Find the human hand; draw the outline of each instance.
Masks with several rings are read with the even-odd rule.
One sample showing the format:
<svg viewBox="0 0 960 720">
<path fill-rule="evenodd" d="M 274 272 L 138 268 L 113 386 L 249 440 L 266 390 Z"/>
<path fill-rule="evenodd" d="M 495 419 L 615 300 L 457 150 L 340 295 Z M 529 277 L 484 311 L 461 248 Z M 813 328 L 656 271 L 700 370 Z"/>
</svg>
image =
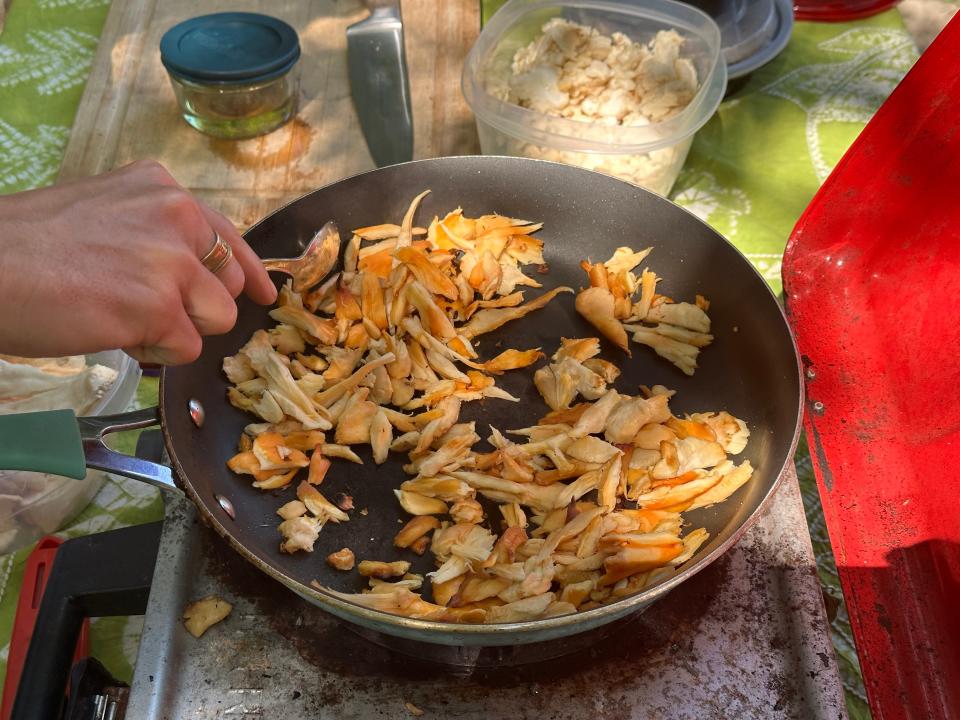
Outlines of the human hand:
<svg viewBox="0 0 960 720">
<path fill-rule="evenodd" d="M 210 209 L 178 184 L 158 162 L 142 161 L 90 178 L 0 198 L 0 352 L 31 357 L 82 354 L 120 347 L 139 361 L 166 364 L 190 363 L 200 354 L 203 335 L 222 334 L 232 329 L 238 312 L 234 300 L 242 291 L 259 304 L 273 303 L 277 292 L 257 257 L 226 217 Z M 215 275 L 199 262 L 213 246 L 215 232 L 232 247 L 233 259 Z"/>
</svg>

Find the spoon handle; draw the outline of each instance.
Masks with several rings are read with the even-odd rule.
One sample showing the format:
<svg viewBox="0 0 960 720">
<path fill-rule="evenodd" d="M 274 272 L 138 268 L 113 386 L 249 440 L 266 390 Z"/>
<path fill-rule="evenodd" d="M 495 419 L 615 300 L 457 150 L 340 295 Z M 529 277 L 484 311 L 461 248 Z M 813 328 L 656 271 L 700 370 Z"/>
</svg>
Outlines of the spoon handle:
<svg viewBox="0 0 960 720">
<path fill-rule="evenodd" d="M 276 271 L 285 273 L 289 275 L 294 275 L 293 270 L 291 267 L 292 261 L 289 259 L 263 259 L 262 264 L 267 271 Z"/>
</svg>

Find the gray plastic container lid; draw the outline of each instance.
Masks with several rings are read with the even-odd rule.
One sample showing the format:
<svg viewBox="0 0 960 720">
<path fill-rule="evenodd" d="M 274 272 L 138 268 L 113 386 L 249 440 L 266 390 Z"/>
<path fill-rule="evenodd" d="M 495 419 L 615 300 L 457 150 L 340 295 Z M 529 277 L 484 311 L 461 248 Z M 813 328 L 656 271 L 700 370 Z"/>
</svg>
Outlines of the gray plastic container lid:
<svg viewBox="0 0 960 720">
<path fill-rule="evenodd" d="M 735 78 L 749 73 L 772 59 L 785 47 L 792 31 L 793 18 L 791 2 L 782 0 L 685 0 L 690 4 L 704 11 L 714 19 L 720 29 L 722 53 L 728 67 L 728 77 Z"/>
</svg>

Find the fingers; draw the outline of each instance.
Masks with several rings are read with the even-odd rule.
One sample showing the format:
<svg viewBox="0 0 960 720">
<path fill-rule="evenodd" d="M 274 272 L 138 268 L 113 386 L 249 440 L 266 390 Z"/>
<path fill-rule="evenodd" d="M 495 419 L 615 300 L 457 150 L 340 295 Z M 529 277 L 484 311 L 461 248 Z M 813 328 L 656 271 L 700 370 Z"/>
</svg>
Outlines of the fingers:
<svg viewBox="0 0 960 720">
<path fill-rule="evenodd" d="M 170 324 L 154 345 L 122 348 L 138 362 L 165 365 L 176 365 L 189 363 L 199 357 L 202 347 L 201 337 L 192 321 L 186 314 L 181 312 L 176 320 Z"/>
<path fill-rule="evenodd" d="M 264 269 L 260 259 L 238 232 L 230 220 L 198 201 L 208 222 L 231 246 L 234 258 L 225 270 L 238 267 L 243 277 L 242 288 L 251 299 L 260 304 L 265 305 L 275 302 L 277 295 L 276 288 Z M 234 295 L 239 294 L 239 289 Z"/>
<path fill-rule="evenodd" d="M 236 304 L 224 285 L 197 260 L 192 273 L 187 273 L 182 283 L 182 306 L 173 311 L 173 317 L 167 320 L 161 334 L 149 345 L 128 348 L 124 348 L 126 352 L 139 361 L 167 365 L 186 364 L 199 357 L 202 347 L 202 336 L 227 333 L 236 322 L 237 312 Z"/>
<path fill-rule="evenodd" d="M 197 198 L 191 196 L 209 225 L 230 245 L 233 252 L 233 260 L 217 274 L 232 296 L 237 297 L 243 290 L 254 301 L 265 305 L 275 302 L 277 295 L 276 288 L 263 268 L 259 258 L 247 244 L 229 219 L 210 208 Z M 162 165 L 153 161 L 138 161 L 121 169 L 121 171 L 149 177 L 152 182 L 172 187 L 181 188 L 173 177 Z M 208 251 L 213 242 L 213 233 L 210 232 L 210 242 L 202 241 L 203 248 L 200 257 Z"/>
<path fill-rule="evenodd" d="M 237 307 L 231 294 L 225 284 L 197 261 L 195 271 L 191 279 L 181 285 L 184 310 L 201 336 L 227 333 L 234 326 L 237 316 Z M 235 264 L 232 260 L 231 265 Z"/>
<path fill-rule="evenodd" d="M 234 254 L 224 267 L 217 271 L 216 276 L 226 289 L 232 298 L 238 297 L 244 288 L 245 282 L 244 271 L 239 264 Z M 219 237 L 230 244 L 229 237 L 226 233 L 231 231 L 236 234 L 231 223 L 221 216 L 212 219 L 206 212 L 204 214 L 210 224 Z M 211 231 L 209 246 L 206 250 L 202 251 L 204 255 L 212 249 L 216 236 Z M 229 224 L 229 229 L 224 227 Z"/>
<path fill-rule="evenodd" d="M 149 274 L 144 284 L 153 286 L 163 298 L 161 309 L 150 315 L 155 320 L 139 341 L 143 343 L 125 350 L 142 363 L 176 364 L 191 362 L 200 355 L 203 336 L 226 333 L 235 325 L 238 308 L 234 300 L 242 291 L 259 304 L 268 304 L 276 301 L 276 290 L 257 256 L 242 238 L 230 220 L 210 208 L 178 184 L 168 171 L 159 164 L 150 161 L 136 163 L 115 172 L 124 175 L 123 186 L 127 188 L 133 217 L 138 217 L 137 212 L 144 197 L 151 198 L 150 211 L 160 217 L 159 227 L 166 228 L 170 251 L 158 253 L 157 273 Z M 201 258 L 212 249 L 217 234 L 230 245 L 232 258 L 215 275 L 202 265 Z M 160 328 L 157 321 L 161 315 L 165 318 Z M 158 225 L 156 219 L 146 227 Z"/>
<path fill-rule="evenodd" d="M 253 300 L 261 304 L 270 304 L 275 302 L 277 294 L 276 289 L 263 267 L 258 257 L 243 239 L 229 219 L 210 208 L 199 199 L 191 195 L 190 199 L 199 208 L 210 227 L 229 243 L 233 252 L 233 259 L 216 274 L 232 296 L 237 297 L 243 290 Z M 173 176 L 160 164 L 151 160 L 133 162 L 117 171 L 148 179 L 150 183 L 182 189 Z M 215 239 L 212 230 L 198 242 L 198 251 L 201 258 L 210 248 Z"/>
<path fill-rule="evenodd" d="M 174 296 L 167 298 L 152 316 L 151 333 L 145 337 L 146 344 L 123 349 L 140 362 L 174 365 L 192 362 L 200 355 L 202 347 L 202 336 L 226 333 L 235 325 L 238 307 L 222 282 L 190 254 L 180 268 L 178 275 L 180 282 L 179 294 L 174 288 Z"/>
</svg>

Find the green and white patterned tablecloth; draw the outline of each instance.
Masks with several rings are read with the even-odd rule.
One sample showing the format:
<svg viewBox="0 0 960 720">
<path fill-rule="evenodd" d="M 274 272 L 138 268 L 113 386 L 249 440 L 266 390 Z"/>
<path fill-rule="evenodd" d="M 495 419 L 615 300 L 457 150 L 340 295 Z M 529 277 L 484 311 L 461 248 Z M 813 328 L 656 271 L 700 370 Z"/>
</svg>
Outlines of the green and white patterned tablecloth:
<svg viewBox="0 0 960 720">
<path fill-rule="evenodd" d="M 672 197 L 715 227 L 745 252 L 776 290 L 780 288 L 780 257 L 793 224 L 838 159 L 916 59 L 916 50 L 895 10 L 855 23 L 827 24 L 798 23 L 786 52 L 734 88 L 716 115 L 697 136 L 687 162 Z M 0 42 L 0 194 L 46 185 L 54 180 L 109 4 L 108 0 L 14 0 Z M 844 682 L 851 718 L 869 717 L 835 567 L 807 455 L 803 449 L 798 455 L 801 486 Z M 109 481 L 91 505 L 62 532 L 67 537 L 160 519 L 163 509 L 156 491 L 138 483 Z M 142 619 L 112 618 L 93 621 L 93 653 L 121 678 L 131 676 Z M 0 677 L 5 671 L 7 648 L 27 550 L 0 558 Z M 138 402 L 145 405 L 156 401 L 156 381 L 148 378 L 141 383 Z"/>
<path fill-rule="evenodd" d="M 756 73 L 722 103 L 716 116 L 697 134 L 688 160 L 672 194 L 672 198 L 706 220 L 744 252 L 778 292 L 780 288 L 780 261 L 787 236 L 809 200 L 872 115 L 915 61 L 918 52 L 894 10 L 872 18 L 849 24 L 798 23 L 786 52 Z"/>
</svg>

